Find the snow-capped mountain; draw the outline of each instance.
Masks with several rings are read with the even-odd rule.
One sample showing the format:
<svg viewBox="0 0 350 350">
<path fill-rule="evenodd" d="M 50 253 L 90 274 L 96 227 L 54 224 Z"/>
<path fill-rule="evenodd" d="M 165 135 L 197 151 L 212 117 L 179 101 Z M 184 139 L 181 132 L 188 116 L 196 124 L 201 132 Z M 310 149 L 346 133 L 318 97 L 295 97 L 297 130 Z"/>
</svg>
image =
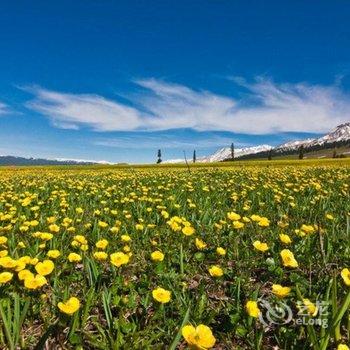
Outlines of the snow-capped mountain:
<svg viewBox="0 0 350 350">
<path fill-rule="evenodd" d="M 300 148 L 301 146 L 308 147 L 308 145 L 309 145 L 314 142 L 314 139 L 304 139 L 306 140 L 302 140 L 290 141 L 281 145 L 276 147 L 274 150 L 278 152 L 279 151 L 292 151 Z"/>
<path fill-rule="evenodd" d="M 346 123 L 345 123 L 338 126 L 329 133 L 315 140 L 315 144 L 317 144 L 321 145 L 327 143 L 331 143 L 343 141 L 350 140 L 350 122 Z"/>
<path fill-rule="evenodd" d="M 231 149 L 230 147 L 226 147 L 220 149 L 212 155 L 198 159 L 198 162 L 218 162 L 232 158 L 231 157 Z M 258 146 L 249 147 L 243 148 L 239 148 L 234 150 L 234 154 L 235 158 L 238 158 L 245 155 L 252 154 L 261 153 L 259 152 L 269 151 L 272 147 L 268 145 L 260 145 Z"/>
<path fill-rule="evenodd" d="M 218 162 L 226 160 L 231 158 L 231 147 L 226 147 L 220 149 L 213 154 L 208 156 L 196 158 L 198 163 L 207 163 Z M 268 145 L 261 145 L 257 146 L 243 148 L 239 148 L 234 150 L 234 154 L 235 158 L 238 158 L 245 155 L 258 153 L 268 151 L 273 148 Z M 170 164 L 181 163 L 185 163 L 185 159 L 171 159 L 163 162 L 163 163 Z M 193 159 L 188 159 L 188 162 L 191 163 Z"/>
<path fill-rule="evenodd" d="M 253 155 L 267 156 L 268 151 L 273 150 L 273 153 L 283 154 L 282 153 L 292 154 L 298 151 L 302 145 L 306 150 L 313 147 L 320 148 L 334 147 L 334 144 L 344 142 L 350 142 L 350 122 L 347 122 L 338 126 L 327 134 L 318 138 L 313 139 L 297 140 L 290 141 L 274 148 L 268 145 L 262 145 L 251 147 L 236 149 L 234 153 L 236 159 L 237 158 L 244 157 L 249 155 Z M 213 154 L 202 158 L 197 158 L 197 162 L 201 162 L 205 163 L 225 161 L 231 158 L 231 147 L 226 147 L 220 149 Z M 184 159 L 176 159 L 163 162 L 165 163 L 185 163 Z M 192 158 L 187 161 L 192 162 Z"/>
<path fill-rule="evenodd" d="M 349 123 L 345 123 L 338 126 L 327 134 L 321 137 L 314 139 L 307 139 L 303 140 L 291 141 L 276 147 L 273 151 L 278 152 L 292 151 L 297 150 L 302 146 L 307 149 L 314 146 L 320 146 L 330 144 L 337 142 L 345 141 L 350 140 L 350 121 Z"/>
</svg>

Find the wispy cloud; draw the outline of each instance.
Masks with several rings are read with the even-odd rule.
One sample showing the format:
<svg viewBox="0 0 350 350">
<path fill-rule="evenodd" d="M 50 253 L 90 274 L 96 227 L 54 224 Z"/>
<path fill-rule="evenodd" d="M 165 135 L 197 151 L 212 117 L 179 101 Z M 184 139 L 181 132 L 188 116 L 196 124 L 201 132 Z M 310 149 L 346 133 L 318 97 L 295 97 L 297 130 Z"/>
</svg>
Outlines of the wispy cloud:
<svg viewBox="0 0 350 350">
<path fill-rule="evenodd" d="M 232 138 L 216 135 L 203 135 L 197 134 L 191 138 L 177 135 L 160 133 L 156 134 L 143 132 L 143 133 L 132 134 L 131 136 L 121 136 L 110 138 L 100 138 L 93 141 L 93 145 L 116 148 L 139 149 L 141 144 L 143 149 L 154 149 L 160 147 L 164 149 L 177 149 L 181 150 L 190 148 L 203 149 L 214 147 L 215 148 L 231 144 Z M 248 146 L 251 144 L 240 143 L 236 142 L 236 146 L 241 147 Z"/>
<path fill-rule="evenodd" d="M 10 111 L 8 106 L 4 103 L 0 101 L 0 116 L 3 115 L 8 114 Z"/>
<path fill-rule="evenodd" d="M 52 91 L 38 87 L 32 87 L 25 89 L 31 92 L 37 97 L 34 100 L 27 102 L 26 106 L 50 118 L 54 126 L 66 129 L 77 129 L 82 126 L 87 126 L 92 128 L 97 131 L 111 131 L 116 130 L 121 131 L 134 130 L 142 126 L 142 113 L 135 109 L 115 101 L 109 100 L 101 96 L 92 94 L 76 94 L 64 93 Z"/>
<path fill-rule="evenodd" d="M 246 92 L 241 99 L 219 95 L 209 91 L 195 90 L 185 86 L 154 79 L 147 79 L 134 81 L 140 88 L 137 94 L 130 97 L 130 105 L 92 94 L 83 94 L 61 93 L 37 87 L 29 89 L 36 96 L 33 100 L 27 103 L 28 107 L 50 118 L 56 127 L 65 128 L 78 128 L 85 126 L 97 131 L 157 131 L 184 128 L 189 128 L 199 131 L 227 131 L 245 134 L 266 134 L 284 132 L 302 132 L 323 133 L 343 122 L 350 120 L 350 95 L 337 85 L 328 86 L 310 85 L 306 83 L 290 84 L 278 84 L 269 79 L 258 78 L 251 83 L 241 78 L 235 78 L 231 81 Z"/>
</svg>

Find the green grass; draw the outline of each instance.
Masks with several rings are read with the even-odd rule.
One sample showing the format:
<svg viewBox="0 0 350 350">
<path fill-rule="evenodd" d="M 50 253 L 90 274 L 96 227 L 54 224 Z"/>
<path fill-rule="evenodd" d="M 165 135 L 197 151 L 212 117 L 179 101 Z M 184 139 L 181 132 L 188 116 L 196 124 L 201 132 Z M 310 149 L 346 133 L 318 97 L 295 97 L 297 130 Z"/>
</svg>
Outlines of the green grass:
<svg viewBox="0 0 350 350">
<path fill-rule="evenodd" d="M 0 235 L 8 239 L 0 248 L 17 261 L 25 255 L 44 261 L 49 250 L 56 249 L 62 253 L 55 261 L 55 269 L 47 277 L 47 284 L 35 290 L 26 289 L 13 268 L 1 267 L 0 272 L 11 271 L 14 279 L 0 285 L 0 349 L 31 349 L 38 347 L 73 349 L 183 349 L 187 346 L 180 329 L 186 324 L 204 324 L 210 327 L 216 339 L 216 347 L 223 349 L 308 349 L 323 350 L 336 347 L 340 343 L 349 343 L 350 325 L 349 320 L 350 287 L 346 286 L 340 275 L 342 268 L 349 267 L 350 245 L 349 159 L 327 159 L 319 161 L 307 160 L 238 161 L 204 165 L 199 163 L 190 166 L 190 172 L 184 165 L 57 167 L 32 167 L 2 168 L 0 172 Z M 246 301 L 260 299 L 276 306 L 286 303 L 293 312 L 293 321 L 287 324 L 264 326 L 261 320 L 250 317 L 245 310 Z M 322 315 L 329 325 L 324 328 L 307 324 L 297 325 L 297 302 L 305 298 L 329 303 L 329 315 Z M 96 241 L 108 239 L 107 254 L 123 251 L 128 246 L 132 254 L 127 264 L 117 268 L 108 260 L 100 263 L 94 257 Z M 75 295 L 81 302 L 80 309 L 70 316 L 59 311 L 57 303 Z M 196 230 L 192 236 L 186 236 L 169 225 L 169 218 L 181 217 Z M 163 305 L 152 298 L 152 290 L 159 286 L 171 291 L 171 301 Z M 279 252 L 286 248 L 293 252 L 299 266 L 293 269 L 283 266 Z M 49 217 L 55 217 L 59 230 L 45 243 L 34 232 L 50 232 Z M 271 291 L 272 284 L 290 286 L 293 292 L 281 301 Z M 229 212 L 237 212 L 244 227 L 237 230 L 227 216 Z M 82 235 L 87 239 L 88 251 L 72 245 L 76 235 Z M 269 227 L 262 227 L 250 219 L 253 214 L 269 218 Z M 213 265 L 219 265 L 224 271 L 223 277 L 213 278 L 207 270 Z M 252 246 L 256 239 L 267 243 L 270 249 L 263 254 Z M 150 255 L 155 250 L 161 250 L 165 256 L 162 262 L 152 262 Z M 73 251 L 83 256 L 80 263 L 69 263 L 67 257 Z M 286 247 L 278 237 L 283 232 L 290 236 L 293 242 Z M 313 233 L 303 234 L 302 225 L 312 225 Z M 206 247 L 200 250 L 196 245 L 196 237 L 206 243 Z M 219 256 L 215 250 L 220 246 L 227 250 L 226 256 Z M 130 236 L 131 242 L 123 242 L 122 235 Z M 28 263 L 26 268 L 35 273 L 34 266 Z M 25 197 L 32 199 L 28 205 L 23 205 Z M 108 224 L 106 228 L 99 225 L 100 220 Z M 266 312 L 261 301 L 260 306 L 265 317 Z"/>
<path fill-rule="evenodd" d="M 114 170 L 129 170 L 131 171 L 141 169 L 179 169 L 183 168 L 187 169 L 198 168 L 216 168 L 239 167 L 263 167 L 272 166 L 276 167 L 283 166 L 327 166 L 329 165 L 350 166 L 350 158 L 339 158 L 335 159 L 331 158 L 320 158 L 322 159 L 315 158 L 299 160 L 292 156 L 289 159 L 286 155 L 286 158 L 267 160 L 263 159 L 249 160 L 239 160 L 223 162 L 205 163 L 194 163 L 190 162 L 186 164 L 121 164 L 111 165 L 107 164 L 105 165 L 101 164 L 91 165 L 60 165 L 38 166 L 0 166 L 0 171 L 33 170 L 33 171 L 41 169 L 54 170 Z"/>
</svg>

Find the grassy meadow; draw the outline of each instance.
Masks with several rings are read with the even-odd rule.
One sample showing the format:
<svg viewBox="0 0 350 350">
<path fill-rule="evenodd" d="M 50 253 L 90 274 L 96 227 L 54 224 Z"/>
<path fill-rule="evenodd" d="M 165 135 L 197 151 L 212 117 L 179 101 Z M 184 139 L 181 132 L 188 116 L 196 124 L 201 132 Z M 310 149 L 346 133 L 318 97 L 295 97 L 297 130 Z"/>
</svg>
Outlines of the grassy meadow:
<svg viewBox="0 0 350 350">
<path fill-rule="evenodd" d="M 350 165 L 349 159 L 325 160 L 238 161 L 233 163 L 147 166 L 5 167 L 0 169 L 0 349 L 6 349 L 315 349 L 346 349 L 350 342 Z"/>
</svg>

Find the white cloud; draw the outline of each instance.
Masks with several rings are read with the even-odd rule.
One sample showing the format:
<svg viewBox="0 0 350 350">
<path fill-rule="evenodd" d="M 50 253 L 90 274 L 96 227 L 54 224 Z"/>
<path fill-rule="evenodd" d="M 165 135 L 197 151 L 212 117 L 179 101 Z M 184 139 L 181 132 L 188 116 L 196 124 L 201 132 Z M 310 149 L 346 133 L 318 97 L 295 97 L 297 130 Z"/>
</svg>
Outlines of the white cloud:
<svg viewBox="0 0 350 350">
<path fill-rule="evenodd" d="M 77 129 L 82 126 L 87 126 L 92 128 L 97 131 L 108 131 L 117 130 L 121 131 L 138 129 L 142 124 L 142 115 L 138 110 L 100 96 L 91 94 L 76 94 L 62 93 L 51 91 L 36 87 L 27 89 L 36 95 L 35 99 L 27 103 L 28 107 L 50 118 L 54 126 L 67 129 Z"/>
<path fill-rule="evenodd" d="M 40 88 L 31 88 L 31 92 L 35 94 L 35 99 L 29 102 L 27 106 L 49 117 L 57 128 L 78 128 L 85 125 L 97 131 L 156 131 L 183 128 L 189 128 L 200 131 L 227 131 L 246 134 L 264 134 L 284 132 L 309 132 L 322 133 L 327 131 L 339 124 L 350 120 L 350 95 L 342 90 L 338 85 L 329 86 L 311 85 L 306 83 L 292 84 L 278 84 L 268 79 L 258 78 L 251 84 L 240 78 L 235 78 L 234 83 L 248 92 L 240 99 L 219 95 L 208 91 L 194 90 L 184 86 L 153 79 L 138 80 L 134 82 L 140 87 L 140 91 L 130 99 L 134 107 L 93 94 L 72 94 L 55 92 Z"/>
<path fill-rule="evenodd" d="M 148 118 L 148 123 L 147 127 L 153 130 L 160 130 L 182 128 L 190 128 L 201 131 L 208 130 L 229 130 L 230 114 L 236 105 L 236 101 L 230 98 L 218 95 L 205 91 L 196 91 L 180 85 L 167 83 L 153 79 L 136 81 L 137 84 L 146 89 L 146 94 L 138 96 L 137 102 L 141 104 L 155 118 Z"/>
<path fill-rule="evenodd" d="M 4 103 L 3 104 L 0 100 L 0 116 L 3 115 L 8 114 L 9 112 L 8 106 Z"/>
<path fill-rule="evenodd" d="M 191 138 L 180 135 L 173 135 L 161 133 L 162 134 L 146 133 L 139 133 L 128 136 L 121 135 L 116 138 L 101 138 L 94 141 L 93 144 L 100 146 L 116 148 L 139 149 L 141 147 L 144 149 L 153 149 L 157 148 L 168 149 L 192 149 L 194 148 L 198 150 L 213 147 L 217 148 L 218 147 L 230 145 L 233 139 L 231 138 L 218 135 L 196 134 L 196 137 Z M 251 144 L 236 143 L 238 147 L 248 146 Z"/>
</svg>

